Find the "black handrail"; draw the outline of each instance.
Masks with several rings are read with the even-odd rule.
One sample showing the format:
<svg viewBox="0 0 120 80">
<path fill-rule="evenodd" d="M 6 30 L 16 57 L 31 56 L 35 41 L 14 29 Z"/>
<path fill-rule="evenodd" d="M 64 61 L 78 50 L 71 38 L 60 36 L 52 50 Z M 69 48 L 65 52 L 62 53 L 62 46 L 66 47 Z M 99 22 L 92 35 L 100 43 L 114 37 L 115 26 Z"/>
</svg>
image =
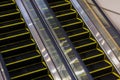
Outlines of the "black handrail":
<svg viewBox="0 0 120 80">
<path fill-rule="evenodd" d="M 42 14 L 37 5 L 35 1 L 33 0 L 31 0 L 32 5 L 33 5 L 35 10 L 36 10 L 37 15 L 38 15 L 40 20 L 44 20 L 42 21 L 45 26 L 45 29 L 49 32 L 47 33 L 52 35 L 50 35 L 52 40 L 55 41 L 55 44 L 54 44 L 60 53 L 61 53 L 62 49 L 61 51 L 58 45 L 58 43 L 56 43 L 57 41 L 54 37 L 52 33 L 49 28 L 48 24 L 47 23 L 42 15 Z M 62 31 L 60 32 L 64 32 L 65 35 L 64 35 L 67 40 L 69 43 L 75 54 L 79 61 L 81 65 L 81 67 L 82 65 L 84 69 L 87 74 L 87 76 L 88 76 L 90 80 L 93 80 L 86 67 L 79 55 L 78 53 L 73 46 L 72 42 L 70 40 L 65 32 L 61 26 L 59 22 L 56 17 L 55 19 L 57 23 L 58 21 L 58 25 L 60 25 L 59 27 Z M 66 69 L 68 70 L 70 75 L 72 78 L 72 80 L 76 80 L 75 76 L 74 78 L 72 71 L 68 68 L 71 67 L 67 65 L 69 64 L 67 64 L 65 56 L 62 55 L 64 54 L 59 54 L 59 55 L 62 59 L 65 64 Z M 44 0 L 46 4 L 47 5 L 49 10 L 50 10 L 54 17 L 55 17 L 55 15 L 49 6 L 46 0 Z M 47 25 L 47 26 L 46 27 L 46 25 Z M 75 74 L 74 73 L 74 75 L 75 75 Z"/>
</svg>

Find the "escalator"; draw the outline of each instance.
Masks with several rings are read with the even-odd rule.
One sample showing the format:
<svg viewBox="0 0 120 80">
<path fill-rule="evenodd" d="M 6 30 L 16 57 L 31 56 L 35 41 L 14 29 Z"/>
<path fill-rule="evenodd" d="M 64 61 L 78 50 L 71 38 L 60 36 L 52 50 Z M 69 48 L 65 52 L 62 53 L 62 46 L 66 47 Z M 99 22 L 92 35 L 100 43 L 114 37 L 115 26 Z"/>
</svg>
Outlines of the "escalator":
<svg viewBox="0 0 120 80">
<path fill-rule="evenodd" d="M 95 39 L 90 31 L 86 26 L 85 24 L 76 11 L 73 7 L 69 0 L 47 0 L 48 3 L 50 7 L 53 11 L 56 16 L 56 17 L 59 21 L 72 43 L 82 59 L 82 60 L 85 64 L 89 72 L 92 76 L 94 79 L 95 80 L 115 80 L 120 79 L 120 77 L 115 70 L 112 64 L 107 58 L 104 52 L 100 47 L 98 43 Z"/>
<path fill-rule="evenodd" d="M 18 8 L 16 8 L 16 4 L 15 4 L 14 0 L 1 0 L 0 3 L 0 53 L 2 56 L 5 62 L 6 67 L 10 76 L 10 80 L 53 80 L 53 79 L 41 54 L 37 47 L 37 46 L 31 35 L 31 34 L 24 21 Z"/>
</svg>

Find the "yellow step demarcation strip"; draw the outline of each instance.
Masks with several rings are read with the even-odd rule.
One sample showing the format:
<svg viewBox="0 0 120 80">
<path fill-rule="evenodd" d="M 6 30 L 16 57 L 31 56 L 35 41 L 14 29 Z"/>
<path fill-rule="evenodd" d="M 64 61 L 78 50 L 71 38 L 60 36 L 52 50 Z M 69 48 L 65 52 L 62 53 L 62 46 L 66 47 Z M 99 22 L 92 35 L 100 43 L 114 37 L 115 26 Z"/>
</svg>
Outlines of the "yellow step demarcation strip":
<svg viewBox="0 0 120 80">
<path fill-rule="evenodd" d="M 26 30 L 26 32 L 28 32 L 24 27 L 23 29 L 19 29 L 11 31 L 5 32 L 1 34 L 0 35 L 7 34 L 11 34 L 12 32 L 16 32 L 17 30 L 17 32 L 21 30 Z"/>
<path fill-rule="evenodd" d="M 23 53 L 11 56 L 5 58 L 3 59 L 8 59 L 14 57 L 16 57 L 22 55 L 35 51 L 36 50 L 31 50 L 33 51 L 30 51 Z"/>
<path fill-rule="evenodd" d="M 95 70 L 90 72 L 90 74 L 103 70 L 104 70 L 113 66 L 110 65 L 109 66 L 102 68 Z M 108 63 L 105 59 L 104 61 Z"/>
<path fill-rule="evenodd" d="M 71 4 L 69 3 L 65 2 L 67 3 L 61 4 L 50 6 L 50 8 L 54 8 L 63 6 Z"/>
<path fill-rule="evenodd" d="M 78 22 L 76 22 L 68 24 L 62 26 L 63 28 L 66 27 L 77 24 L 82 23 L 84 22 L 80 21 Z"/>
<path fill-rule="evenodd" d="M 107 67 L 102 68 L 89 72 L 91 74 L 99 71 L 104 70 L 108 68 L 111 68 L 111 66 L 107 66 Z"/>
<path fill-rule="evenodd" d="M 3 40 L 12 38 L 24 35 L 29 34 L 29 32 L 24 32 L 26 33 L 23 33 L 11 36 L 3 38 L 0 38 L 0 40 Z"/>
<path fill-rule="evenodd" d="M 90 32 L 83 27 L 81 28 L 74 29 L 72 30 L 66 31 L 67 33 L 70 32 L 80 29 L 86 30 L 82 33 L 86 32 Z M 75 33 L 78 34 L 80 33 Z"/>
<path fill-rule="evenodd" d="M 19 23 L 8 24 L 10 25 L 1 26 L 0 29 L 5 28 L 12 26 L 19 25 L 19 24 L 23 24 L 25 22 L 17 22 Z"/>
<path fill-rule="evenodd" d="M 120 79 L 120 75 L 116 74 L 118 73 L 112 72 L 114 75 Z"/>
<path fill-rule="evenodd" d="M 93 78 L 95 79 L 106 76 L 112 73 L 112 74 L 116 76 L 117 77 L 119 77 L 115 75 L 117 73 L 113 72 L 109 72 L 111 73 L 107 73 Z"/>
<path fill-rule="evenodd" d="M 98 55 L 92 56 L 81 60 L 85 61 L 93 58 L 94 58 L 98 57 L 103 55 L 104 54 L 100 54 Z"/>
<path fill-rule="evenodd" d="M 18 11 L 12 13 L 1 15 L 0 16 L 1 17 L 3 17 L 12 15 L 19 14 L 21 12 L 16 12 Z"/>
<path fill-rule="evenodd" d="M 84 32 L 72 35 L 68 36 L 69 38 L 81 35 L 88 33 L 87 31 L 85 32 Z M 74 31 L 73 29 L 72 31 Z M 70 30 L 69 32 L 71 32 Z"/>
<path fill-rule="evenodd" d="M 16 3 L 15 0 L 12 0 L 13 3 Z"/>
<path fill-rule="evenodd" d="M 87 44 L 86 44 L 82 46 L 75 47 L 76 49 L 80 48 L 91 45 L 96 44 L 95 42 Z"/>
<path fill-rule="evenodd" d="M 90 50 L 79 53 L 82 54 L 83 54 L 90 51 L 95 50 L 95 49 L 92 49 Z M 96 50 L 97 50 L 104 54 L 102 50 L 98 48 L 96 48 Z"/>
<path fill-rule="evenodd" d="M 12 72 L 17 70 L 26 68 L 27 67 L 32 66 L 37 64 L 41 64 L 43 62 L 41 61 L 42 62 L 31 64 L 32 65 L 27 65 L 22 67 L 16 68 L 13 69 L 8 71 L 8 72 Z"/>
<path fill-rule="evenodd" d="M 41 55 L 40 51 L 37 49 L 36 48 L 36 52 L 40 55 Z"/>
<path fill-rule="evenodd" d="M 94 44 L 96 44 L 96 42 L 90 42 L 92 43 L 84 44 L 85 45 L 75 47 L 76 49 L 81 48 L 87 46 Z M 76 42 L 78 42 L 77 40 Z"/>
<path fill-rule="evenodd" d="M 51 74 L 47 75 L 49 76 L 51 80 L 54 80 Z"/>
<path fill-rule="evenodd" d="M 11 51 L 22 48 L 30 46 L 35 45 L 35 43 L 30 43 L 32 44 L 28 44 L 23 46 L 17 47 L 10 49 L 1 51 L 1 53 L 3 53 Z"/>
<path fill-rule="evenodd" d="M 44 68 L 42 69 L 36 70 L 31 72 L 20 75 L 13 77 L 11 77 L 11 79 L 15 79 L 21 77 L 28 75 L 41 71 L 46 70 L 48 68 Z"/>
<path fill-rule="evenodd" d="M 87 66 L 96 64 L 105 60 L 101 60 L 93 63 L 92 63 L 85 65 Z"/>
<path fill-rule="evenodd" d="M 8 3 L 0 5 L 0 7 L 2 7 L 15 4 L 16 3 Z"/>
<path fill-rule="evenodd" d="M 72 14 L 77 13 L 72 10 L 74 12 L 72 12 L 65 14 L 58 15 L 56 16 L 57 18 L 60 17 L 66 16 Z"/>
<path fill-rule="evenodd" d="M 29 60 L 40 57 L 42 55 L 38 55 L 28 58 L 17 61 L 6 64 L 6 66 L 9 66 L 17 63 L 22 62 Z"/>
</svg>

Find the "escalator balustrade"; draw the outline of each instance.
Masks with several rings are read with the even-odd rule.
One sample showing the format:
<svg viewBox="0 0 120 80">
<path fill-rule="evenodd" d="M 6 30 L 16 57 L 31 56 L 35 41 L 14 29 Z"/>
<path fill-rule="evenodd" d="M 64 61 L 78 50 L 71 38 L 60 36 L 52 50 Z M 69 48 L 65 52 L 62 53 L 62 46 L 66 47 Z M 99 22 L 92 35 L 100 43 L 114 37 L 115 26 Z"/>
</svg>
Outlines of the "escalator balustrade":
<svg viewBox="0 0 120 80">
<path fill-rule="evenodd" d="M 104 52 L 100 47 L 98 43 L 92 35 L 92 34 L 89 29 L 88 29 L 83 21 L 80 17 L 77 12 L 73 7 L 69 0 L 47 0 L 51 9 L 52 9 L 60 23 L 71 41 L 75 48 L 78 52 L 80 56 L 82 59 L 82 60 L 85 64 L 89 72 L 92 76 L 94 79 L 95 80 L 115 80 L 120 79 L 120 76 L 114 71 L 114 67 L 113 66 L 109 61 L 106 56 Z"/>
<path fill-rule="evenodd" d="M 20 11 L 16 7 L 16 3 L 14 1 L 10 0 L 1 0 L 0 3 L 0 54 L 2 55 L 5 62 L 5 64 L 9 73 L 10 77 L 11 80 L 53 80 L 53 79 L 41 54 L 37 47 L 37 46 L 34 41 L 29 30 L 26 25 L 21 15 Z"/>
</svg>

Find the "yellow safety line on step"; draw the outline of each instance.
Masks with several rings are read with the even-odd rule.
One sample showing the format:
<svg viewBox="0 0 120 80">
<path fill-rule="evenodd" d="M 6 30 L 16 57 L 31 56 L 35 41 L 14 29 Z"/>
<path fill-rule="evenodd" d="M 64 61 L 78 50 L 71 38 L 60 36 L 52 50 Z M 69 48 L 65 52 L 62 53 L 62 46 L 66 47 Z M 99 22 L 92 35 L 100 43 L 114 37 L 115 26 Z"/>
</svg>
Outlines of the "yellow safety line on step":
<svg viewBox="0 0 120 80">
<path fill-rule="evenodd" d="M 6 66 L 8 66 L 18 63 L 22 62 L 33 59 L 40 57 L 40 55 L 38 55 L 28 58 L 17 61 L 6 64 Z"/>
<path fill-rule="evenodd" d="M 63 3 L 65 4 L 60 4 L 52 6 L 49 8 L 54 8 L 66 5 L 69 5 L 71 3 Z"/>
<path fill-rule="evenodd" d="M 98 42 L 93 38 L 91 36 L 90 39 L 94 41 L 96 43 Z"/>
<path fill-rule="evenodd" d="M 98 55 L 92 56 L 81 60 L 85 61 L 96 57 L 102 56 L 104 54 L 100 54 Z"/>
<path fill-rule="evenodd" d="M 87 50 L 80 53 L 81 54 L 83 54 L 89 52 L 93 50 L 96 50 L 94 49 L 90 49 L 92 50 Z"/>
<path fill-rule="evenodd" d="M 29 34 L 29 32 L 24 32 L 26 33 L 23 33 L 11 36 L 3 38 L 0 39 L 1 40 L 9 39 L 12 38 L 20 36 L 27 34 Z"/>
<path fill-rule="evenodd" d="M 107 60 L 104 61 L 109 64 L 112 68 L 112 72 L 113 70 L 114 69 L 112 64 Z"/>
<path fill-rule="evenodd" d="M 76 49 L 87 46 L 94 44 L 97 44 L 94 42 L 92 42 L 81 46 L 75 47 Z"/>
<path fill-rule="evenodd" d="M 109 73 L 103 74 L 99 76 L 93 78 L 95 79 L 105 76 L 109 75 L 111 72 Z"/>
<path fill-rule="evenodd" d="M 49 74 L 50 79 L 53 80 L 54 80 L 52 76 L 52 75 Z"/>
<path fill-rule="evenodd" d="M 65 32 L 71 32 L 75 31 L 79 29 L 81 29 L 85 30 L 84 32 L 86 32 L 86 30 L 84 28 L 76 28 L 78 29 L 73 29 Z M 77 33 L 75 34 L 80 34 L 78 33 Z"/>
<path fill-rule="evenodd" d="M 29 73 L 22 74 L 18 76 L 12 77 L 11 78 L 11 79 L 15 79 L 21 77 L 28 75 L 41 71 L 46 70 L 46 68 L 42 68 L 44 69 L 41 69 L 29 72 Z"/>
<path fill-rule="evenodd" d="M 118 73 L 112 72 L 112 74 L 113 74 L 120 79 L 120 75 L 116 74 Z"/>
<path fill-rule="evenodd" d="M 81 35 L 88 33 L 89 32 L 83 32 L 81 33 L 80 33 L 68 36 L 69 38 Z M 70 32 L 71 32 L 71 31 L 70 30 Z"/>
<path fill-rule="evenodd" d="M 20 13 L 21 12 L 13 12 L 15 13 L 3 14 L 5 15 L 0 15 L 0 17 L 3 17 L 12 15 Z"/>
<path fill-rule="evenodd" d="M 111 63 L 107 60 L 105 60 L 105 62 L 112 66 Z"/>
<path fill-rule="evenodd" d="M 56 17 L 60 17 L 72 14 L 76 13 L 74 11 L 66 14 L 57 15 Z"/>
<path fill-rule="evenodd" d="M 106 66 L 108 67 L 101 68 L 90 72 L 90 74 L 103 70 L 104 70 L 111 67 L 112 66 Z"/>
<path fill-rule="evenodd" d="M 87 66 L 96 64 L 105 60 L 101 60 L 93 63 L 92 63 L 85 65 Z"/>
<path fill-rule="evenodd" d="M 12 26 L 17 25 L 24 23 L 25 22 L 17 22 L 19 23 L 15 23 L 3 26 L 0 26 L 0 29 Z"/>
<path fill-rule="evenodd" d="M 8 4 L 4 4 L 0 5 L 0 7 L 6 6 L 14 4 L 15 3 L 6 3 Z"/>
<path fill-rule="evenodd" d="M 15 2 L 16 4 L 15 0 L 12 0 L 14 4 Z"/>
<path fill-rule="evenodd" d="M 37 64 L 41 64 L 41 62 L 37 63 L 36 63 L 29 65 L 23 66 L 18 68 L 14 68 L 14 69 L 8 71 L 10 74 L 10 72 L 14 72 L 14 71 L 26 68 Z"/>
<path fill-rule="evenodd" d="M 37 51 L 39 55 L 41 55 L 40 51 L 37 49 L 35 50 Z"/>
<path fill-rule="evenodd" d="M 68 24 L 62 26 L 63 28 L 66 27 L 77 24 L 82 23 L 81 21 L 77 22 Z"/>
<path fill-rule="evenodd" d="M 24 46 L 17 47 L 10 49 L 1 51 L 1 53 L 3 53 L 15 50 L 21 48 L 27 47 L 28 46 L 35 45 L 35 43 L 31 43 L 31 44 L 24 45 Z"/>
<path fill-rule="evenodd" d="M 82 21 L 83 23 L 82 27 L 86 26 L 85 25 L 84 21 L 80 18 L 77 18 L 77 19 Z"/>
<path fill-rule="evenodd" d="M 32 51 L 30 51 L 23 53 L 11 56 L 4 58 L 4 60 L 14 57 L 15 57 L 26 54 L 34 51 L 33 49 Z"/>
</svg>

